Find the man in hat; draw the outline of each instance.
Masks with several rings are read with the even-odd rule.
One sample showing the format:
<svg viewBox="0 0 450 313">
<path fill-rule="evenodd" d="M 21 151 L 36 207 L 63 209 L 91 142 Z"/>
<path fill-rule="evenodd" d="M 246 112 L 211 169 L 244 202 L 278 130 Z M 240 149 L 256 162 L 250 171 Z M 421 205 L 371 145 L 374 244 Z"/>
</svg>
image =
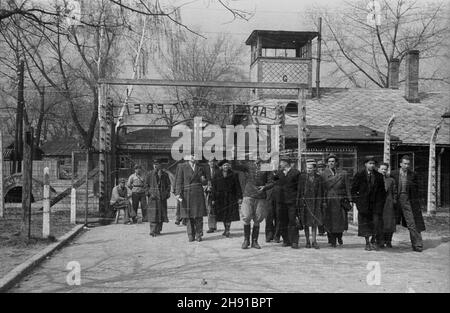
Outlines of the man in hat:
<svg viewBox="0 0 450 313">
<path fill-rule="evenodd" d="M 261 159 L 257 158 L 254 162 L 248 164 L 243 170 L 245 173 L 245 179 L 242 205 L 241 208 L 241 216 L 244 226 L 244 241 L 242 245 L 242 249 L 248 249 L 250 245 L 250 233 L 251 235 L 251 248 L 261 249 L 258 240 L 260 227 L 260 223 L 264 220 L 267 215 L 268 207 L 268 203 L 266 191 L 273 187 L 273 182 L 271 182 L 269 172 L 261 171 Z M 251 223 L 253 220 L 253 227 L 251 230 Z"/>
<path fill-rule="evenodd" d="M 117 210 L 124 209 L 125 214 L 124 221 L 125 224 L 131 224 L 135 217 L 135 213 L 131 205 L 130 200 L 132 192 L 126 185 L 127 180 L 124 178 L 119 178 L 119 184 L 113 188 L 110 203 L 113 210 Z"/>
<path fill-rule="evenodd" d="M 212 187 L 215 176 L 219 174 L 220 170 L 217 164 L 217 160 L 214 158 L 208 161 L 208 166 L 206 170 L 207 186 L 205 186 L 205 192 L 206 206 L 208 213 L 208 228 L 207 233 L 212 233 L 217 230 L 217 223 L 214 211 L 214 207 L 212 203 Z"/>
<path fill-rule="evenodd" d="M 194 153 L 188 156 L 188 162 L 180 165 L 177 171 L 175 195 L 177 200 L 181 202 L 180 211 L 180 217 L 186 221 L 188 238 L 190 242 L 197 240 L 198 242 L 202 241 L 203 231 L 203 217 L 207 215 L 203 186 L 207 184 L 206 175 L 203 168 L 197 164 Z"/>
<path fill-rule="evenodd" d="M 317 229 L 318 226 L 323 224 L 322 220 L 323 212 L 323 208 L 326 206 L 324 194 L 323 181 L 322 177 L 315 172 L 316 164 L 314 159 L 308 159 L 306 162 L 306 173 L 301 173 L 299 180 L 298 189 L 300 213 L 300 219 L 304 227 L 306 242 L 306 248 L 311 248 L 320 249 L 316 239 Z M 311 245 L 309 233 L 310 227 L 312 234 L 312 245 Z"/>
<path fill-rule="evenodd" d="M 338 159 L 336 155 L 330 154 L 327 158 L 327 166 L 322 175 L 324 183 L 326 202 L 323 219 L 325 230 L 329 233 L 331 246 L 336 248 L 336 239 L 340 245 L 343 244 L 342 236 L 344 231 L 348 229 L 348 213 L 343 204 L 351 202 L 351 196 L 349 179 L 346 171 L 338 169 Z"/>
<path fill-rule="evenodd" d="M 299 249 L 299 229 L 302 229 L 301 223 L 299 219 L 298 210 L 298 188 L 300 172 L 291 166 L 289 159 L 280 159 L 280 169 L 277 173 L 274 178 L 279 188 L 276 200 L 280 208 L 279 213 L 280 229 L 283 239 L 283 246 L 288 247 L 290 246 L 295 249 Z"/>
<path fill-rule="evenodd" d="M 149 203 L 148 216 L 150 224 L 150 235 L 154 237 L 160 234 L 162 230 L 163 222 L 168 223 L 167 210 L 167 200 L 170 196 L 170 191 L 171 185 L 169 176 L 162 168 L 161 160 L 157 158 L 154 162 L 154 169 L 148 174 L 146 183 L 149 187 L 148 191 Z"/>
<path fill-rule="evenodd" d="M 323 160 L 318 160 L 317 163 L 316 170 L 318 175 L 321 176 L 322 176 L 323 173 L 326 167 L 326 166 Z M 320 236 L 324 236 L 325 234 L 325 232 L 324 225 L 319 225 L 318 228 L 318 235 Z"/>
<path fill-rule="evenodd" d="M 139 165 L 135 165 L 135 173 L 130 176 L 128 180 L 127 186 L 132 190 L 132 203 L 133 209 L 137 217 L 137 212 L 140 204 L 142 215 L 142 222 L 147 222 L 147 198 L 146 194 L 147 188 L 145 181 L 145 178 L 142 171 L 142 167 Z M 133 222 L 136 222 L 136 217 L 134 217 Z"/>
<path fill-rule="evenodd" d="M 421 232 L 425 230 L 425 224 L 423 218 L 418 196 L 419 195 L 418 186 L 417 175 L 410 169 L 411 163 L 410 157 L 406 155 L 401 158 L 400 170 L 391 171 L 391 177 L 395 179 L 398 191 L 397 192 L 397 203 L 399 210 L 402 225 L 408 228 L 409 232 L 413 251 L 422 252 L 423 246 Z"/>
<path fill-rule="evenodd" d="M 386 197 L 386 193 L 383 175 L 378 172 L 375 168 L 376 164 L 376 160 L 372 155 L 365 158 L 364 169 L 356 173 L 354 177 L 351 190 L 352 198 L 356 204 L 358 212 L 358 236 L 365 238 L 366 244 L 365 250 L 369 251 L 378 249 L 383 246 L 383 210 Z M 369 240 L 372 235 L 372 241 Z"/>
</svg>

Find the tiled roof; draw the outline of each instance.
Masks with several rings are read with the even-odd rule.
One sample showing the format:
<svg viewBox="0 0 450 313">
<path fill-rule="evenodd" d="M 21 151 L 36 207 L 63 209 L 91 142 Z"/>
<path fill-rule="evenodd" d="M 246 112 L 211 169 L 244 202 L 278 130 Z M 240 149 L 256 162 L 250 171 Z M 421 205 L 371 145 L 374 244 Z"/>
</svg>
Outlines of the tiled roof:
<svg viewBox="0 0 450 313">
<path fill-rule="evenodd" d="M 320 125 L 322 126 L 314 125 L 307 125 L 307 135 L 308 141 L 315 141 L 317 140 L 322 141 L 347 140 L 356 142 L 360 141 L 383 142 L 384 140 L 384 133 L 369 128 L 364 126 L 340 126 Z M 297 138 L 298 134 L 298 129 L 297 125 L 286 125 L 285 129 L 285 133 L 286 138 Z M 398 137 L 392 136 L 391 141 L 399 141 Z"/>
<path fill-rule="evenodd" d="M 41 148 L 44 152 L 44 156 L 70 156 L 72 155 L 72 151 L 77 150 L 81 150 L 82 148 L 79 143 L 80 141 L 76 139 L 72 138 L 68 138 L 66 139 L 54 140 L 46 142 L 47 143 L 42 144 Z"/>
<path fill-rule="evenodd" d="M 440 122 L 443 113 L 450 110 L 450 92 L 433 92 L 421 94 L 421 99 L 419 103 L 410 103 L 403 98 L 404 90 L 380 89 L 327 89 L 321 93 L 321 99 L 314 98 L 306 100 L 307 124 L 319 126 L 354 126 L 361 125 L 384 133 L 387 122 L 395 112 L 396 117 L 391 134 L 399 138 L 403 144 L 418 145 L 429 144 L 434 127 Z M 436 143 L 450 145 L 450 122 L 447 118 L 443 123 Z M 255 101 L 255 104 L 261 105 L 265 103 L 270 107 L 278 103 L 286 105 L 290 100 L 274 100 L 269 99 Z M 286 124 L 297 124 L 296 116 L 286 116 Z"/>
</svg>

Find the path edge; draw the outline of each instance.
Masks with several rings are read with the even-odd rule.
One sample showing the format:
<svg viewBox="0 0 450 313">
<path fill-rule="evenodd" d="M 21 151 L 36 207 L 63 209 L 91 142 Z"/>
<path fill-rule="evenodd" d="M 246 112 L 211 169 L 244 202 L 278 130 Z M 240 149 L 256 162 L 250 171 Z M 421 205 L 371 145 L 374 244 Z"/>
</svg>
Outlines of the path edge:
<svg viewBox="0 0 450 313">
<path fill-rule="evenodd" d="M 84 229 L 85 224 L 77 225 L 64 235 L 58 238 L 57 242 L 53 243 L 46 247 L 42 250 L 29 258 L 9 272 L 5 276 L 0 279 L 0 293 L 4 293 L 10 289 L 15 285 L 26 275 L 43 262 L 46 258 L 52 254 L 57 250 L 61 248 L 77 235 Z"/>
</svg>

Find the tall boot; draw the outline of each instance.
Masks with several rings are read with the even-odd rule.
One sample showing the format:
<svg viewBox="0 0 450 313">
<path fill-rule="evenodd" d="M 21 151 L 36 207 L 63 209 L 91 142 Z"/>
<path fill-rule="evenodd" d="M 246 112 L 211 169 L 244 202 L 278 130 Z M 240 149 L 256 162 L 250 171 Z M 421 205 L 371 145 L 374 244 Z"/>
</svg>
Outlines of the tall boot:
<svg viewBox="0 0 450 313">
<path fill-rule="evenodd" d="M 261 249 L 261 248 L 257 241 L 258 240 L 259 232 L 260 227 L 258 226 L 253 226 L 252 233 L 252 242 L 251 246 L 252 248 Z"/>
<path fill-rule="evenodd" d="M 244 225 L 244 241 L 242 245 L 242 249 L 248 249 L 248 248 L 250 245 L 250 234 L 251 228 L 250 230 L 250 225 Z"/>
</svg>

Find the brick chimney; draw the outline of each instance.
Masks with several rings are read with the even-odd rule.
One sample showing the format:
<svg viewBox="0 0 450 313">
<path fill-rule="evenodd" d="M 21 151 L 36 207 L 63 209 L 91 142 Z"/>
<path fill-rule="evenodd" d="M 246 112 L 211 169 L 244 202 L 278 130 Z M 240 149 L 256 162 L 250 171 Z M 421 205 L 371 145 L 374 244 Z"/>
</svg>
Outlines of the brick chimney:
<svg viewBox="0 0 450 313">
<path fill-rule="evenodd" d="M 419 102 L 419 92 L 418 88 L 419 72 L 419 50 L 411 50 L 407 53 L 406 60 L 406 64 L 405 73 L 406 77 L 405 82 L 405 98 L 410 102 L 415 103 Z"/>
<path fill-rule="evenodd" d="M 389 69 L 389 78 L 388 76 L 389 84 L 389 88 L 394 89 L 398 89 L 399 87 L 399 59 L 395 58 L 394 58 L 390 60 Z"/>
</svg>

